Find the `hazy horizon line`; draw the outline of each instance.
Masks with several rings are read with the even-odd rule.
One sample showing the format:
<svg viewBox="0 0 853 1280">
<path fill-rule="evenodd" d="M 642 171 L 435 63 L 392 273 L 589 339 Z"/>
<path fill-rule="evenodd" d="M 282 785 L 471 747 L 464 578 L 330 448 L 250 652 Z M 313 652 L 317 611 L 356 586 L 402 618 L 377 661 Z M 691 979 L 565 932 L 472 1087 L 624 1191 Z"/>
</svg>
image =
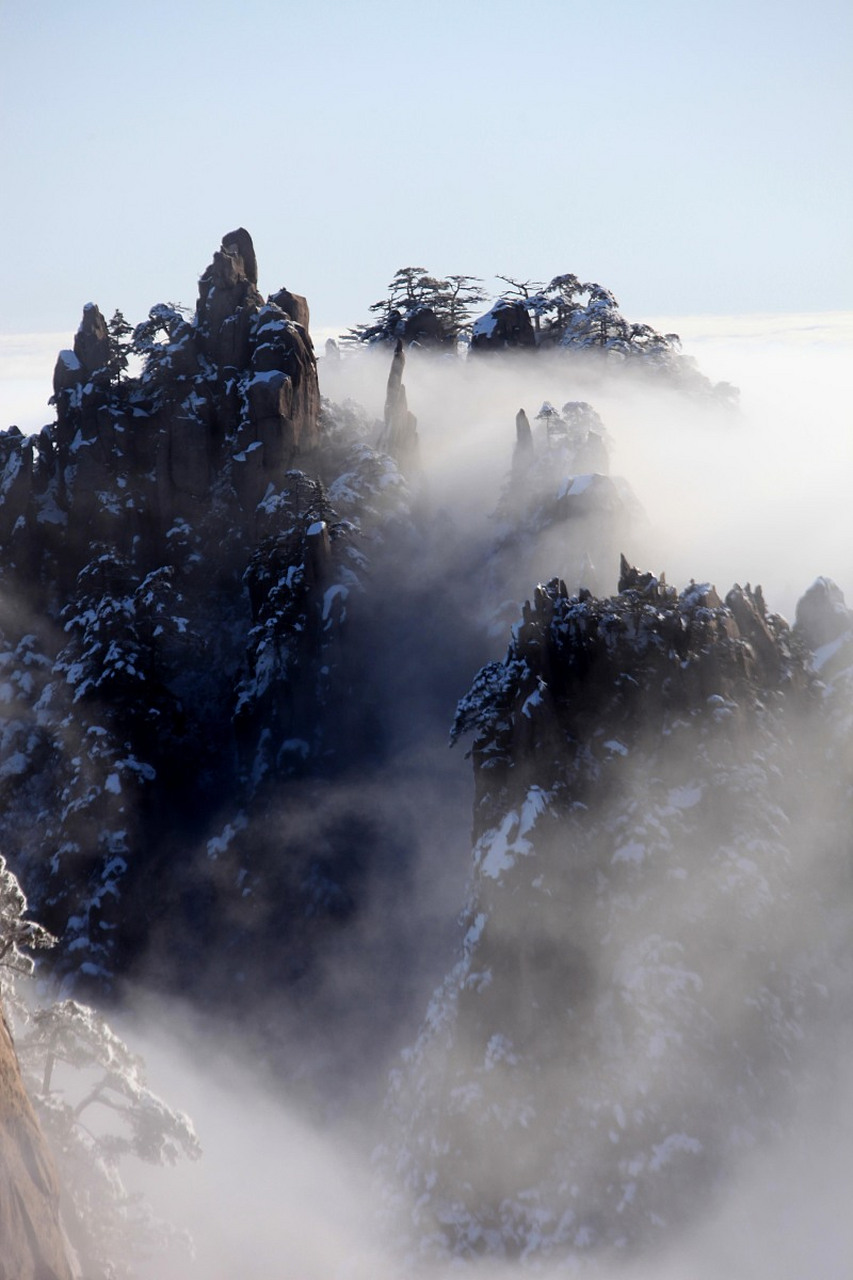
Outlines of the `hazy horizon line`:
<svg viewBox="0 0 853 1280">
<path fill-rule="evenodd" d="M 780 344 L 812 349 L 853 345 L 853 309 L 821 311 L 761 311 L 722 313 L 663 313 L 647 317 L 645 321 L 661 331 L 679 333 L 688 355 L 691 346 L 724 342 Z M 73 345 L 74 332 L 47 330 L 43 331 L 0 332 L 0 431 L 14 424 L 26 431 L 38 431 L 42 425 L 52 391 L 53 372 L 58 352 Z M 320 324 L 310 327 L 319 356 L 328 338 L 338 339 L 350 327 Z"/>
</svg>

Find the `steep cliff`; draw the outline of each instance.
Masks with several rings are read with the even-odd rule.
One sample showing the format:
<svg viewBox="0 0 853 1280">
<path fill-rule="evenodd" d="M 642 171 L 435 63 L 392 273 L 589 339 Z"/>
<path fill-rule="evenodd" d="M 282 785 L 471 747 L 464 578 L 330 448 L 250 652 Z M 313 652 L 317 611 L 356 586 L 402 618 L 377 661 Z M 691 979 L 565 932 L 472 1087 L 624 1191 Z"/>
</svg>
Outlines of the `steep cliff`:
<svg viewBox="0 0 853 1280">
<path fill-rule="evenodd" d="M 251 237 L 241 229 L 227 234 L 201 278 L 195 316 L 161 304 L 136 329 L 131 351 L 93 303 L 87 305 L 72 349 L 59 354 L 54 381 L 56 422 L 31 439 L 12 429 L 0 436 L 0 582 L 4 716 L 0 786 L 0 836 L 39 916 L 61 939 L 56 967 L 73 983 L 109 993 L 123 974 L 210 989 L 209 964 L 226 989 L 272 970 L 307 973 L 314 943 L 354 911 L 372 835 L 334 818 L 323 849 L 306 845 L 270 816 L 271 806 L 322 807 L 328 780 L 383 749 L 369 737 L 374 711 L 348 694 L 359 673 L 359 642 L 343 644 L 385 532 L 408 517 L 408 490 L 392 459 L 370 447 L 370 423 L 321 403 L 305 298 L 283 289 L 263 301 Z"/>
</svg>

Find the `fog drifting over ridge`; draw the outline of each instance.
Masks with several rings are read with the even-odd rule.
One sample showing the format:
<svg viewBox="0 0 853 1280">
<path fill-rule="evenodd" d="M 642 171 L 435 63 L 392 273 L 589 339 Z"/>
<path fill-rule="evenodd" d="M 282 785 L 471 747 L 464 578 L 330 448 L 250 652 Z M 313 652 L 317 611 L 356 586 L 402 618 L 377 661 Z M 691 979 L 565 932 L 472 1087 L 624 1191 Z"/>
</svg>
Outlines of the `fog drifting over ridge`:
<svg viewBox="0 0 853 1280">
<path fill-rule="evenodd" d="M 794 343 L 795 352 L 751 338 L 748 350 L 723 338 L 707 340 L 698 355 L 701 371 L 741 386 L 741 411 L 729 415 L 630 378 L 603 377 L 559 356 L 471 361 L 409 357 L 405 377 L 410 408 L 418 417 L 429 505 L 455 522 L 461 536 L 486 536 L 512 456 L 515 412 L 523 405 L 532 421 L 543 400 L 586 399 L 599 411 L 612 441 L 612 471 L 628 478 L 649 519 L 624 549 L 642 567 L 664 572 L 679 589 L 692 577 L 715 582 L 723 594 L 734 581 L 762 583 L 769 606 L 792 619 L 795 602 L 818 573 L 834 577 L 853 596 L 853 524 L 847 492 L 852 450 L 845 421 L 852 383 L 841 349 Z M 280 1091 L 239 1062 L 239 1049 L 217 1044 L 217 1029 L 198 1029 L 199 1050 L 190 1057 L 163 1040 L 163 1029 L 183 1016 L 162 1008 L 146 1015 L 155 1028 L 153 1048 L 132 1039 L 150 1058 L 154 1085 L 194 1115 L 207 1153 L 200 1165 L 165 1175 L 162 1208 L 194 1230 L 200 1247 L 197 1273 L 209 1280 L 271 1276 L 388 1280 L 406 1273 L 377 1240 L 370 1180 L 371 1116 L 319 1125 L 280 1097 Z M 776 1147 L 747 1161 L 695 1232 L 654 1264 L 625 1268 L 632 1280 L 715 1280 L 719 1277 L 836 1280 L 853 1251 L 842 1202 L 850 1148 L 837 1117 L 849 1114 L 850 1074 L 839 1070 L 836 1094 L 820 1107 L 809 1097 Z M 337 374 L 324 364 L 321 389 L 335 400 L 350 394 L 380 419 L 390 352 L 386 350 L 346 360 Z M 433 574 L 436 585 L 454 568 L 452 538 Z M 188 1273 L 183 1263 L 170 1270 L 157 1262 L 150 1280 L 173 1280 Z M 474 1272 L 495 1280 L 515 1272 L 485 1263 Z M 615 591 L 618 565 L 601 566 Z M 809 1170 L 807 1197 L 802 1194 L 803 1168 Z"/>
<path fill-rule="evenodd" d="M 317 1126 L 264 1081 L 227 1041 L 199 1039 L 198 1051 L 190 1057 L 168 1033 L 181 1011 L 159 1008 L 148 1033 L 138 1024 L 128 1036 L 145 1055 L 154 1088 L 191 1110 L 205 1150 L 201 1161 L 190 1167 L 138 1171 L 128 1186 L 145 1194 L 156 1213 L 190 1232 L 194 1241 L 194 1263 L 180 1252 L 140 1268 L 141 1280 L 181 1280 L 194 1274 L 207 1280 L 267 1280 L 276 1277 L 303 1280 L 447 1280 L 450 1275 L 467 1275 L 473 1280 L 511 1280 L 531 1270 L 547 1279 L 588 1274 L 600 1280 L 845 1280 L 853 1253 L 853 1234 L 847 1194 L 853 1169 L 851 1153 L 853 1090 L 849 1044 L 839 1045 L 836 1084 L 820 1098 L 804 1097 L 793 1107 L 786 1132 L 762 1150 L 747 1154 L 732 1180 L 704 1205 L 695 1225 L 659 1254 L 619 1266 L 538 1262 L 519 1265 L 492 1260 L 441 1267 L 408 1267 L 384 1244 L 377 1220 L 379 1201 L 371 1163 L 370 1134 Z"/>
<path fill-rule="evenodd" d="M 795 601 L 818 574 L 836 579 L 849 601 L 853 596 L 853 507 L 845 492 L 853 470 L 853 442 L 849 407 L 853 400 L 853 312 L 651 318 L 657 329 L 681 333 L 684 350 L 713 381 L 728 381 L 741 389 L 739 412 L 726 423 L 674 394 L 634 396 L 631 389 L 580 386 L 571 374 L 551 376 L 551 362 L 540 353 L 524 373 L 510 367 L 497 372 L 494 361 L 483 361 L 473 390 L 465 370 L 440 363 L 447 380 L 426 379 L 414 358 L 405 371 L 411 409 L 419 419 L 422 448 L 428 460 L 435 441 L 454 435 L 450 459 L 482 464 L 483 450 L 491 468 L 478 488 L 486 507 L 511 462 L 514 412 L 523 404 L 531 420 L 545 398 L 558 406 L 566 399 L 587 398 L 599 412 L 613 442 L 611 470 L 629 479 L 652 524 L 647 566 L 681 584 L 693 577 L 713 580 L 722 592 L 736 580 L 762 584 L 770 607 L 792 620 Z M 72 343 L 73 334 L 0 335 L 0 428 L 16 424 L 26 433 L 36 432 L 53 417 L 48 402 L 57 350 Z M 339 392 L 360 400 L 371 415 L 381 418 L 389 352 L 381 352 L 358 375 L 351 369 L 344 380 L 332 379 L 321 362 L 321 391 L 334 399 Z M 465 387 L 463 413 L 441 405 Z M 314 331 L 319 355 L 325 339 L 339 331 L 327 328 Z"/>
<path fill-rule="evenodd" d="M 692 578 L 713 581 L 723 593 L 736 581 L 763 585 L 769 607 L 792 620 L 796 601 L 818 575 L 834 578 L 850 600 L 853 595 L 853 509 L 847 485 L 853 473 L 853 445 L 849 406 L 853 400 L 853 312 L 825 316 L 668 319 L 685 330 L 684 349 L 712 381 L 726 381 L 741 389 L 738 409 L 730 415 L 674 392 L 625 377 L 586 377 L 583 363 L 545 352 L 508 360 L 473 358 L 464 363 L 409 359 L 405 376 L 410 408 L 418 418 L 422 453 L 433 502 L 481 503 L 484 512 L 492 511 L 512 458 L 515 412 L 523 406 L 532 422 L 543 401 L 588 400 L 601 416 L 611 441 L 611 473 L 627 478 L 645 511 L 650 525 L 633 550 L 638 562 L 682 587 Z M 388 354 L 384 350 L 345 362 L 333 377 L 321 361 L 321 391 L 332 399 L 350 395 L 381 419 Z M 478 476 L 475 486 L 466 481 L 471 467 Z"/>
<path fill-rule="evenodd" d="M 723 543 L 730 571 L 718 585 L 747 577 L 766 586 L 769 605 L 793 621 L 794 602 L 818 574 L 835 578 L 849 601 L 853 592 L 853 524 L 847 490 L 853 471 L 853 441 L 850 406 L 853 400 L 853 312 L 804 315 L 675 318 L 674 328 L 683 335 L 684 348 L 712 380 L 724 379 L 739 387 L 743 437 L 723 435 L 724 453 L 716 455 L 720 441 L 711 441 L 713 472 L 720 480 L 721 492 L 741 495 L 743 502 Z M 704 500 L 712 532 L 721 522 L 713 518 L 714 508 L 726 524 L 725 504 L 713 504 L 709 493 Z M 703 544 L 702 524 L 684 513 L 695 531 L 697 551 L 715 553 Z M 753 478 L 757 481 L 757 511 L 750 511 Z M 711 576 L 712 566 L 696 566 L 688 573 Z"/>
<path fill-rule="evenodd" d="M 477 526 L 491 514 L 512 455 L 515 410 L 523 404 L 532 420 L 542 400 L 588 399 L 601 414 L 612 440 L 612 470 L 628 478 L 651 522 L 627 551 L 681 589 L 691 577 L 714 582 L 723 594 L 734 581 L 762 583 L 769 607 L 793 619 L 795 602 L 818 573 L 835 577 L 850 599 L 853 582 L 853 519 L 846 497 L 852 462 L 845 417 L 852 382 L 840 351 L 797 349 L 796 361 L 779 349 L 750 350 L 737 364 L 725 339 L 707 348 L 703 371 L 741 386 L 741 412 L 727 416 L 669 392 L 578 378 L 547 358 L 503 363 L 488 359 L 465 366 L 410 357 L 405 376 L 410 408 L 417 414 L 430 502 L 457 515 L 462 528 Z M 160 1044 L 148 1053 L 155 1070 L 162 1064 L 167 1091 L 194 1112 L 208 1154 L 195 1170 L 174 1172 L 166 1202 L 186 1209 L 186 1221 L 199 1237 L 199 1273 L 211 1280 L 289 1275 L 305 1280 L 393 1280 L 412 1273 L 384 1250 L 376 1232 L 369 1160 L 372 1134 L 355 1123 L 319 1128 L 239 1066 L 225 1065 L 224 1078 L 200 1076 L 183 1054 Z M 834 1086 L 819 1100 L 807 1091 L 792 1109 L 789 1127 L 770 1148 L 747 1155 L 734 1178 L 708 1205 L 698 1224 L 659 1257 L 622 1266 L 583 1269 L 606 1280 L 841 1280 L 853 1254 L 853 1230 L 848 1226 L 845 1191 L 851 1172 L 849 1117 L 853 1091 L 845 1043 L 830 1049 Z M 333 373 L 323 370 L 323 392 L 335 399 L 349 393 L 380 418 L 389 356 L 385 350 Z M 518 1267 L 484 1261 L 468 1273 L 489 1280 L 518 1276 Z M 582 1273 L 544 1263 L 536 1271 L 546 1276 Z M 174 1280 L 186 1270 L 164 1271 L 159 1263 L 150 1280 Z M 448 1273 L 427 1269 L 431 1280 Z"/>
</svg>

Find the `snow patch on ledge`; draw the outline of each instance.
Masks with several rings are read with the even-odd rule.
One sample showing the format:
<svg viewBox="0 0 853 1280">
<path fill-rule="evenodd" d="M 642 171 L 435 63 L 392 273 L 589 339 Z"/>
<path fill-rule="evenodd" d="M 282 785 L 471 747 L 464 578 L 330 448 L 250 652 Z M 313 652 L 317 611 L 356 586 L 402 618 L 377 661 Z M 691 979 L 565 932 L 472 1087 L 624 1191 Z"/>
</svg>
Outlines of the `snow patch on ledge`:
<svg viewBox="0 0 853 1280">
<path fill-rule="evenodd" d="M 489 312 L 475 320 L 472 326 L 472 337 L 477 336 L 482 336 L 489 337 L 494 333 L 497 323 L 493 308 Z"/>
<path fill-rule="evenodd" d="M 475 865 L 483 876 L 498 880 L 503 872 L 513 869 L 517 858 L 531 855 L 533 848 L 529 836 L 548 804 L 548 793 L 538 786 L 531 786 L 519 811 L 511 810 L 506 814 L 498 827 L 484 834 L 475 848 Z"/>
</svg>

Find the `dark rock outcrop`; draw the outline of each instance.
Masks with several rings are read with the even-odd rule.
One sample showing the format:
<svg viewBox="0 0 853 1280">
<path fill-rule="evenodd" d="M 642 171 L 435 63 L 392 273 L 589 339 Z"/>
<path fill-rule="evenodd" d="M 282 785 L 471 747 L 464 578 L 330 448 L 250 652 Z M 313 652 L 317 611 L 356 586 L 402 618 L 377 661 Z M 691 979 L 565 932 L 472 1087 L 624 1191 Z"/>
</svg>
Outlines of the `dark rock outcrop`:
<svg viewBox="0 0 853 1280">
<path fill-rule="evenodd" d="M 292 293 L 284 287 L 270 297 L 269 302 L 277 306 L 307 333 L 310 328 L 310 312 L 308 302 L 304 296 Z M 328 339 L 327 341 L 327 353 L 328 349 Z"/>
<path fill-rule="evenodd" d="M 280 482 L 298 455 L 310 454 L 318 445 L 320 400 L 315 356 L 307 328 L 308 312 L 305 300 L 284 290 L 266 304 L 257 288 L 257 263 L 250 235 L 242 228 L 227 234 L 200 281 L 196 316 L 191 320 L 174 306 L 157 305 L 136 332 L 135 345 L 145 360 L 141 377 L 122 379 L 115 344 L 97 307 L 88 303 L 72 350 L 61 352 L 53 375 L 57 423 L 26 448 L 9 438 L 0 459 L 7 498 L 0 523 L 26 542 L 31 562 L 58 556 L 62 560 L 60 590 L 67 591 L 96 541 L 118 545 L 124 554 L 133 548 L 148 566 L 163 555 L 167 536 L 176 520 L 207 521 L 214 487 L 254 507 L 268 484 Z"/>
<path fill-rule="evenodd" d="M 52 1158 L 24 1089 L 11 1035 L 0 1007 L 0 1280 L 73 1280 L 66 1239 L 61 1225 L 59 1211 L 59 1188 Z"/>
<path fill-rule="evenodd" d="M 798 602 L 796 608 L 796 629 L 801 634 L 810 649 L 816 650 L 834 641 L 853 626 L 853 612 L 846 607 L 844 596 L 839 587 L 830 579 L 821 576 L 815 581 Z"/>
<path fill-rule="evenodd" d="M 533 462 L 534 450 L 532 434 L 529 420 L 523 407 L 516 415 L 516 439 L 512 464 L 514 472 L 525 472 Z"/>
<path fill-rule="evenodd" d="M 77 358 L 83 371 L 91 377 L 107 367 L 109 356 L 109 337 L 106 322 L 99 309 L 95 304 L 89 303 L 84 308 L 82 321 L 74 340 L 74 354 Z"/>
<path fill-rule="evenodd" d="M 410 479 L 419 471 L 419 454 L 416 416 L 408 408 L 406 390 L 402 380 L 405 366 L 405 357 L 402 339 L 397 339 L 388 379 L 384 412 L 384 429 L 379 442 L 380 447 L 394 457 L 403 475 Z"/>
<path fill-rule="evenodd" d="M 258 266 L 252 239 L 248 231 L 241 227 L 234 231 L 225 234 L 222 239 L 222 251 L 232 256 L 240 257 L 245 275 L 249 282 L 256 286 L 258 282 Z"/>
<path fill-rule="evenodd" d="M 507 659 L 484 669 L 459 710 L 455 734 L 475 730 L 472 751 L 475 769 L 475 835 L 481 835 L 507 808 L 520 803 L 533 778 L 545 790 L 567 784 L 578 768 L 589 770 L 597 753 L 596 740 L 640 732 L 654 737 L 663 732 L 669 718 L 719 699 L 721 704 L 749 706 L 781 688 L 804 695 L 809 683 L 805 659 L 784 619 L 767 613 L 760 590 L 735 586 L 722 603 L 713 585 L 692 583 L 680 595 L 661 578 L 637 570 L 622 557 L 618 595 L 600 601 L 586 592 L 572 597 L 558 580 L 537 588 L 532 601 L 524 605 L 523 621 L 514 634 Z"/>
<path fill-rule="evenodd" d="M 437 347 L 448 345 L 449 338 L 436 312 L 430 306 L 420 306 L 410 311 L 396 323 L 395 332 L 400 333 L 403 343 L 407 346 L 415 345 L 427 347 Z"/>
<path fill-rule="evenodd" d="M 13 427 L 0 434 L 0 541 L 5 542 L 10 538 L 15 527 L 24 517 L 31 493 L 34 455 L 34 442 L 32 438 L 24 437 L 17 427 Z"/>
<path fill-rule="evenodd" d="M 475 321 L 472 328 L 471 351 L 477 353 L 518 349 L 526 350 L 536 348 L 536 334 L 528 311 L 523 303 L 506 300 L 501 300 L 493 306 L 489 312 Z"/>
<path fill-rule="evenodd" d="M 483 668 L 458 710 L 455 734 L 471 733 L 476 790 L 473 873 L 462 956 L 436 991 L 420 1032 L 391 1081 L 389 1108 L 396 1124 L 382 1157 L 389 1186 L 408 1207 L 398 1226 L 403 1247 L 420 1261 L 513 1260 L 530 1253 L 584 1272 L 659 1249 L 695 1218 L 740 1155 L 773 1134 L 790 1105 L 791 1080 L 806 1046 L 848 1006 L 849 957 L 836 971 L 833 883 L 849 883 L 845 808 L 814 801 L 797 738 L 818 702 L 805 657 L 786 623 L 766 610 L 759 590 L 734 588 L 723 603 L 711 585 L 692 583 L 681 592 L 623 560 L 618 596 L 570 595 L 559 580 L 538 588 L 512 633 L 506 658 Z M 825 984 L 835 972 L 834 1014 Z M 814 927 L 802 928 L 805 901 Z"/>
</svg>

